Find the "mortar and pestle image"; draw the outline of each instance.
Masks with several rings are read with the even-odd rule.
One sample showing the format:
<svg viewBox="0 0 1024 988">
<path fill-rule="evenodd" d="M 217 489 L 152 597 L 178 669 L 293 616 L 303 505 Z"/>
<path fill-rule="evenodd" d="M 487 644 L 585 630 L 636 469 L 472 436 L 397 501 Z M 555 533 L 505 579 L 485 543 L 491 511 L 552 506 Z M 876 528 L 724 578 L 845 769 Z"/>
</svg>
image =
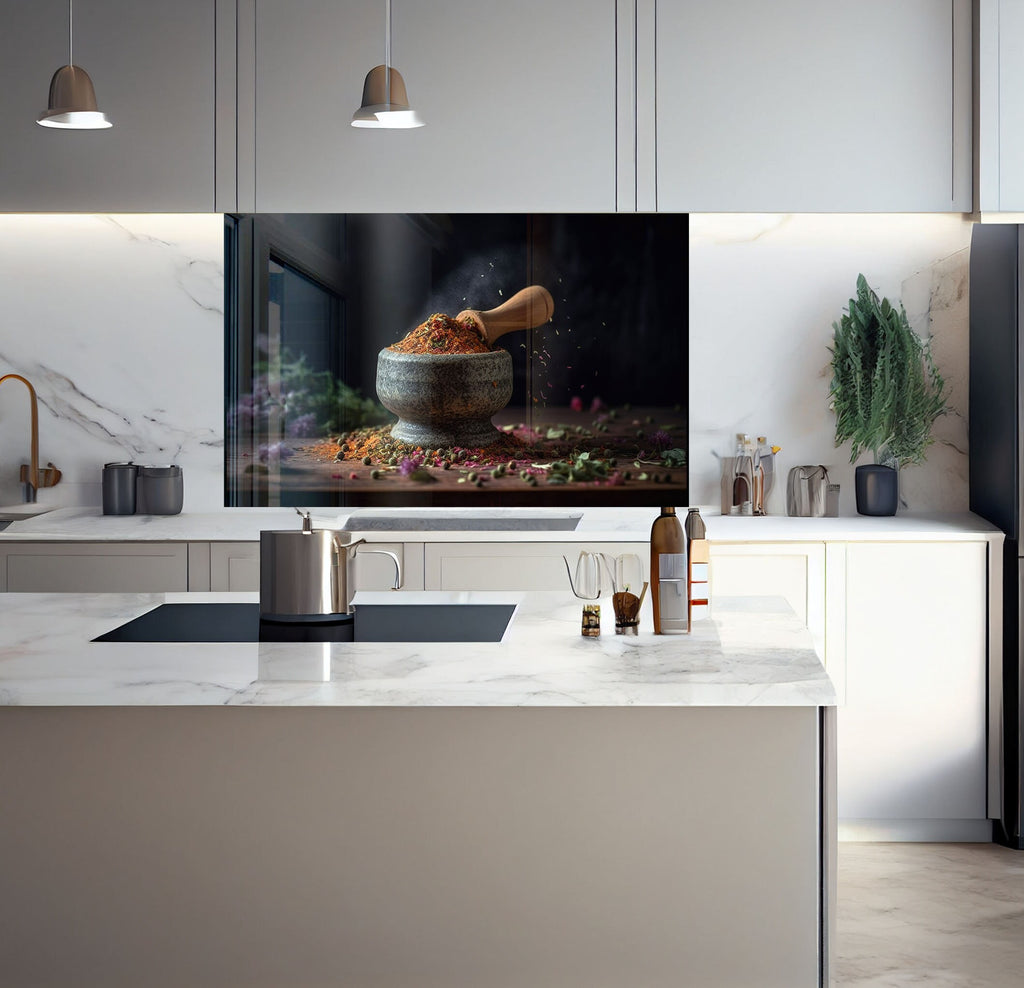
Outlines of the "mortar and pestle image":
<svg viewBox="0 0 1024 988">
<path fill-rule="evenodd" d="M 385 348 L 378 355 L 376 386 L 379 402 L 400 419 L 390 430 L 395 439 L 425 447 L 458 446 L 473 448 L 488 446 L 499 438 L 500 433 L 490 419 L 510 401 L 513 388 L 512 356 L 504 349 L 473 353 L 407 353 Z M 500 306 L 486 311 L 464 310 L 455 317 L 457 322 L 471 322 L 489 347 L 507 332 L 534 328 L 550 321 L 554 308 L 553 300 L 546 288 L 535 284 L 519 291 Z"/>
</svg>

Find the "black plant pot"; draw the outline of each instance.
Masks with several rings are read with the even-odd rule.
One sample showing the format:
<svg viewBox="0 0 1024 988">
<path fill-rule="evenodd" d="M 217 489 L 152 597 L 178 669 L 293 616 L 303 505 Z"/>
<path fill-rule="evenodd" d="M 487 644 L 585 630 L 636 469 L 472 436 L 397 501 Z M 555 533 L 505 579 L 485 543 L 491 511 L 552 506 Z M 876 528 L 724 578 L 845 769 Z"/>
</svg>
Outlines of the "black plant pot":
<svg viewBox="0 0 1024 988">
<path fill-rule="evenodd" d="M 891 467 L 878 464 L 867 464 L 856 467 L 855 474 L 856 506 L 859 514 L 870 516 L 891 516 L 896 514 L 898 503 L 898 471 Z"/>
</svg>

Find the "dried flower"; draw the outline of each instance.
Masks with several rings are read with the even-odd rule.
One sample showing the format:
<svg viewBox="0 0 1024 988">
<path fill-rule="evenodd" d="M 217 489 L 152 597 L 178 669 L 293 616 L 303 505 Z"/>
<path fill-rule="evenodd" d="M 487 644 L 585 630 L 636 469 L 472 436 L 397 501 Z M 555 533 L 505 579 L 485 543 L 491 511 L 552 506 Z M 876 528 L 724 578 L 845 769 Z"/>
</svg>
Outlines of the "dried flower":
<svg viewBox="0 0 1024 988">
<path fill-rule="evenodd" d="M 281 442 L 269 444 L 261 444 L 258 449 L 258 454 L 259 460 L 263 463 L 273 460 L 282 461 L 291 457 L 294 455 L 294 451 Z"/>
<path fill-rule="evenodd" d="M 308 437 L 316 435 L 318 431 L 317 426 L 317 416 L 313 413 L 306 413 L 289 422 L 287 428 L 287 435 L 294 438 L 301 437 Z"/>
</svg>

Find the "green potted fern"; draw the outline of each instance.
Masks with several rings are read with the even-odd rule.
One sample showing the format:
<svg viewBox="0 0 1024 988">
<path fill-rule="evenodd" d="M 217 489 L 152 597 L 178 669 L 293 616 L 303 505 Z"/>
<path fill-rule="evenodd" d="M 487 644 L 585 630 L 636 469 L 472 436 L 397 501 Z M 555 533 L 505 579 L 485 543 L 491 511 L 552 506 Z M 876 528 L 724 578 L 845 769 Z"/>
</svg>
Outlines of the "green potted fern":
<svg viewBox="0 0 1024 988">
<path fill-rule="evenodd" d="M 836 413 L 835 446 L 851 442 L 851 464 L 865 451 L 871 451 L 875 462 L 856 467 L 856 510 L 863 515 L 895 515 L 898 504 L 898 469 L 901 464 L 922 462 L 932 440 L 931 431 L 936 418 L 946 411 L 945 382 L 934 365 L 929 344 L 921 340 L 911 329 L 902 302 L 897 309 L 885 298 L 880 300 L 862 275 L 858 275 L 856 297 L 849 300 L 848 310 L 838 322 L 833 322 L 832 377 L 829 394 L 830 406 Z"/>
</svg>

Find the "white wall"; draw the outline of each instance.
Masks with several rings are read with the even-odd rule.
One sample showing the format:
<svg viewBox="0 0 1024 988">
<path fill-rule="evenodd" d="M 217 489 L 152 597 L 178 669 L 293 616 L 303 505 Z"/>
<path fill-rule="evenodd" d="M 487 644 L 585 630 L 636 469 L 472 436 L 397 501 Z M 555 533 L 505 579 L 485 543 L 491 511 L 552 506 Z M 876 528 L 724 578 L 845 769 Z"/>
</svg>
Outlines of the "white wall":
<svg viewBox="0 0 1024 988">
<path fill-rule="evenodd" d="M 770 514 L 785 514 L 785 477 L 792 465 L 825 463 L 831 479 L 841 485 L 840 513 L 856 514 L 849 445 L 834 447 L 834 415 L 828 409 L 832 323 L 840 318 L 855 290 L 856 276 L 862 272 L 877 293 L 905 303 L 912 327 L 922 336 L 933 335 L 936 363 L 950 385 L 951 414 L 938 421 L 926 463 L 901 471 L 901 494 L 911 510 L 967 510 L 967 391 L 968 335 L 967 265 L 971 223 L 954 214 L 788 214 L 707 214 L 690 216 L 690 502 L 717 511 L 720 505 L 718 455 L 732 455 L 736 432 L 763 435 L 781 448 L 776 484 L 768 503 Z"/>
<path fill-rule="evenodd" d="M 223 217 L 219 215 L 6 215 L 0 215 L 0 292 L 5 316 L 0 324 L 0 375 L 13 371 L 29 378 L 39 393 L 40 465 L 51 459 L 65 474 L 59 486 L 39 492 L 40 503 L 100 505 L 102 463 L 130 459 L 143 463 L 179 463 L 183 469 L 186 511 L 211 510 L 223 505 Z M 19 501 L 18 465 L 29 460 L 28 392 L 16 381 L 0 387 L 0 505 Z"/>
</svg>

